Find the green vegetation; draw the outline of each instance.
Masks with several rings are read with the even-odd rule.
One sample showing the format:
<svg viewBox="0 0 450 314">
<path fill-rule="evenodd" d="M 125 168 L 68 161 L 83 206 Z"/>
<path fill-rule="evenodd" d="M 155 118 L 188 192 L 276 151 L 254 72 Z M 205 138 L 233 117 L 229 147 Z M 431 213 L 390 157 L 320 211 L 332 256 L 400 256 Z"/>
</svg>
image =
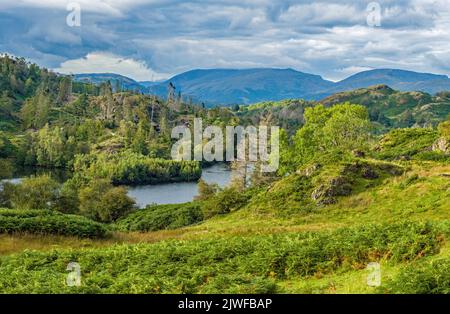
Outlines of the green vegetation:
<svg viewBox="0 0 450 314">
<path fill-rule="evenodd" d="M 433 144 L 437 139 L 438 135 L 436 131 L 432 129 L 416 128 L 407 128 L 403 129 L 395 129 L 383 136 L 377 149 L 377 157 L 381 159 L 388 159 L 390 160 L 398 158 L 407 159 L 416 158 L 420 158 L 420 155 L 424 153 L 428 149 L 430 149 Z"/>
<path fill-rule="evenodd" d="M 414 294 L 450 294 L 450 258 L 443 258 L 420 262 L 408 265 L 406 268 L 401 270 L 400 274 L 393 279 L 389 281 L 386 285 L 378 290 L 382 293 L 391 293 Z"/>
<path fill-rule="evenodd" d="M 85 184 L 78 184 L 76 178 L 70 179 L 62 185 L 51 178 L 47 175 L 32 177 L 27 178 L 16 184 L 6 182 L 1 184 L 0 197 L 0 204 L 5 207 L 19 209 L 46 209 L 66 213 L 81 214 L 97 221 L 104 222 L 112 222 L 129 213 L 134 209 L 135 201 L 127 195 L 127 190 L 123 187 L 114 187 L 109 180 L 100 179 L 96 180 L 90 180 Z"/>
<path fill-rule="evenodd" d="M 46 175 L 29 177 L 16 184 L 0 181 L 0 208 L 0 224 L 0 293 L 312 293 L 449 293 L 450 181 L 450 120 L 443 122 L 450 112 L 448 92 L 433 96 L 418 92 L 403 93 L 381 86 L 337 94 L 324 100 L 323 104 L 294 100 L 210 109 L 183 102 L 183 96 L 176 97 L 172 86 L 167 100 L 113 88 L 109 81 L 98 85 L 76 82 L 67 76 L 59 76 L 19 59 L 0 57 L 0 178 L 12 178 L 15 166 L 58 168 L 69 173 L 69 179 L 61 183 Z M 250 174 L 246 163 L 232 162 L 235 172 L 231 185 L 223 188 L 200 180 L 198 196 L 194 202 L 172 205 L 154 205 L 138 210 L 125 185 L 199 180 L 201 174 L 201 162 L 170 161 L 171 127 L 182 124 L 192 128 L 194 118 L 203 118 L 203 124 L 216 126 L 261 124 L 282 126 L 280 141 L 280 166 L 277 173 L 260 173 L 260 163 L 254 164 L 254 171 Z M 378 261 L 382 270 L 382 285 L 377 288 L 367 286 L 367 264 Z M 69 287 L 64 284 L 70 261 L 81 264 L 81 287 Z"/>
<path fill-rule="evenodd" d="M 152 158 L 142 155 L 130 152 L 115 154 L 104 154 L 86 155 L 78 156 L 75 162 L 74 171 L 79 174 L 92 178 L 104 178 L 108 179 L 114 184 L 149 184 L 161 182 L 191 181 L 200 179 L 201 174 L 200 163 L 195 161 L 176 161 Z"/>
<path fill-rule="evenodd" d="M 18 210 L 0 209 L 0 233 L 23 233 L 45 235 L 57 235 L 74 236 L 82 238 L 99 238 L 107 236 L 108 232 L 108 228 L 101 224 L 95 222 L 84 217 L 73 215 L 65 215 L 53 211 L 43 210 Z"/>
<path fill-rule="evenodd" d="M 203 220 L 203 214 L 199 203 L 185 203 L 187 204 L 159 205 L 149 206 L 144 209 L 137 211 L 118 221 L 116 225 L 119 230 L 126 231 L 136 231 L 143 232 L 167 229 L 175 229 L 194 224 Z"/>
<path fill-rule="evenodd" d="M 320 102 L 326 106 L 331 106 L 339 103 L 348 102 L 360 104 L 368 108 L 371 120 L 377 123 L 383 128 L 392 128 L 417 127 L 435 126 L 445 119 L 450 113 L 449 98 L 445 93 L 441 93 L 435 96 L 422 92 L 400 92 L 392 89 L 385 85 L 372 86 L 374 87 L 358 89 L 353 91 L 338 93 L 326 98 Z"/>
<path fill-rule="evenodd" d="M 104 249 L 73 251 L 54 251 L 46 253 L 33 252 L 2 258 L 0 262 L 0 291 L 5 292 L 23 292 L 46 293 L 50 292 L 117 293 L 146 293 L 253 292 L 282 292 L 277 285 L 278 280 L 302 277 L 307 278 L 319 273 L 328 273 L 336 270 L 347 271 L 364 267 L 367 262 L 373 259 L 385 259 L 395 262 L 413 260 L 423 256 L 438 254 L 440 245 L 439 228 L 429 223 L 404 222 L 391 225 L 370 225 L 361 227 L 345 228 L 330 232 L 228 238 L 185 242 L 171 241 L 151 245 L 119 246 Z M 79 287 L 68 287 L 64 285 L 67 264 L 74 260 L 83 265 L 83 285 Z M 32 284 L 46 278 L 46 285 L 37 286 Z M 48 261 L 42 265 L 42 260 Z"/>
<path fill-rule="evenodd" d="M 97 221 L 106 222 L 113 222 L 129 213 L 134 209 L 135 201 L 128 196 L 126 188 L 120 187 L 112 187 L 108 180 L 93 180 L 86 186 L 80 189 L 79 194 L 79 203 L 80 213 L 81 213 Z"/>
</svg>

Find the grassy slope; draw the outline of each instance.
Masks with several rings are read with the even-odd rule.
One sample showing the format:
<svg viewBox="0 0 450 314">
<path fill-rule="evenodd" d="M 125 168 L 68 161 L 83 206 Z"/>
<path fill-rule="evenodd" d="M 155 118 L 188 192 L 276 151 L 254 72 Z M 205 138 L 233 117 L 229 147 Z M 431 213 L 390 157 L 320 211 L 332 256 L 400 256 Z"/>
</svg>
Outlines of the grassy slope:
<svg viewBox="0 0 450 314">
<path fill-rule="evenodd" d="M 54 238 L 25 235 L 1 236 L 0 254 L 8 254 L 19 252 L 26 248 L 46 251 L 56 248 L 70 248 L 76 251 L 82 248 L 102 247 L 125 243 L 150 243 L 175 239 L 187 240 L 189 244 L 200 239 L 221 239 L 230 237 L 230 241 L 235 236 L 254 236 L 277 233 L 332 230 L 340 227 L 360 225 L 376 222 L 394 222 L 400 219 L 441 221 L 450 219 L 450 191 L 449 178 L 444 174 L 450 174 L 450 165 L 422 161 L 421 165 L 415 164 L 402 176 L 383 178 L 381 183 L 369 189 L 339 198 L 338 202 L 308 213 L 291 214 L 287 217 L 281 216 L 273 210 L 262 212 L 249 208 L 243 209 L 224 216 L 218 216 L 199 224 L 185 228 L 144 233 L 116 233 L 111 240 L 89 240 L 77 241 L 73 238 L 58 237 Z M 319 274 L 309 277 L 293 277 L 276 280 L 279 292 L 322 293 L 375 293 L 375 288 L 367 286 L 365 282 L 368 272 L 363 269 L 344 270 L 337 269 L 334 273 Z M 382 259 L 382 281 L 396 276 L 409 263 L 394 263 Z M 439 254 L 424 258 L 429 261 L 444 257 L 450 258 L 450 246 L 445 241 Z"/>
</svg>

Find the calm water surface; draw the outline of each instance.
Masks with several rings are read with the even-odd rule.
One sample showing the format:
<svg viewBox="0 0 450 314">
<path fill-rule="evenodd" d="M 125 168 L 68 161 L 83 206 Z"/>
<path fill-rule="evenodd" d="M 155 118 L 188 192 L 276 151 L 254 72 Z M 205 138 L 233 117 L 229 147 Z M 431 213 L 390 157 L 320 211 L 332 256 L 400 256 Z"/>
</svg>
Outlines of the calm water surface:
<svg viewBox="0 0 450 314">
<path fill-rule="evenodd" d="M 177 204 L 192 201 L 198 193 L 197 182 L 181 182 L 179 183 L 172 183 L 129 187 L 129 195 L 135 199 L 138 206 L 141 207 L 154 203 L 159 204 Z M 227 165 L 223 164 L 218 164 L 207 168 L 203 168 L 202 175 L 202 179 L 209 183 L 216 183 L 222 187 L 227 185 L 231 179 L 231 171 Z"/>
<path fill-rule="evenodd" d="M 168 183 L 151 185 L 135 186 L 130 186 L 128 195 L 136 200 L 136 204 L 140 207 L 144 207 L 150 204 L 177 204 L 192 201 L 198 193 L 197 182 L 181 182 L 179 183 Z M 231 179 L 231 169 L 225 164 L 217 164 L 202 170 L 202 179 L 209 183 L 216 183 L 222 187 L 227 185 Z M 56 180 L 62 183 L 70 177 L 66 172 L 61 172 L 45 169 L 38 169 L 28 168 L 15 172 L 12 179 L 3 180 L 12 183 L 19 183 L 23 178 L 31 175 L 50 174 Z"/>
</svg>

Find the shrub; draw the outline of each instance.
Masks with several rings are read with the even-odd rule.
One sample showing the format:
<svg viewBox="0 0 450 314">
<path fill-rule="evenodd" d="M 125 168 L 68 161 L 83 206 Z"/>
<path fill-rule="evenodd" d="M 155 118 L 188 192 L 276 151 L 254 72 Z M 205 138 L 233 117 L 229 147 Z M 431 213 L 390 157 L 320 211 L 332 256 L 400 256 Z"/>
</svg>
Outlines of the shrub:
<svg viewBox="0 0 450 314">
<path fill-rule="evenodd" d="M 393 279 L 389 281 L 378 289 L 378 293 L 389 293 L 412 294 L 450 294 L 450 258 L 436 259 L 438 260 L 420 262 L 412 264 L 406 267 Z"/>
<path fill-rule="evenodd" d="M 205 200 L 210 198 L 215 195 L 219 189 L 219 187 L 216 183 L 210 184 L 206 183 L 203 179 L 200 179 L 198 183 L 198 195 L 194 198 L 197 200 Z"/>
<path fill-rule="evenodd" d="M 40 176 L 33 176 L 25 179 L 19 184 L 15 188 L 12 198 L 12 203 L 14 208 L 27 209 L 54 209 L 57 205 L 59 194 L 60 184 L 47 175 Z"/>
<path fill-rule="evenodd" d="M 250 198 L 245 192 L 237 188 L 232 186 L 233 187 L 227 187 L 222 190 L 204 202 L 202 206 L 203 211 L 205 218 L 209 218 L 216 215 L 221 214 L 225 214 L 242 207 L 247 204 Z"/>
<path fill-rule="evenodd" d="M 62 235 L 69 236 L 75 236 L 83 238 L 95 238 L 107 236 L 108 229 L 103 225 L 81 216 L 73 215 L 67 215 L 52 211 L 46 210 L 16 210 L 0 209 L 0 233 L 19 233 L 42 234 Z"/>
<path fill-rule="evenodd" d="M 89 185 L 81 189 L 79 193 L 80 212 L 94 220 L 105 222 L 112 222 L 129 213 L 134 209 L 135 201 L 128 196 L 126 188 L 120 187 L 113 187 L 108 180 L 93 180 Z"/>
<path fill-rule="evenodd" d="M 153 231 L 165 229 L 174 229 L 194 224 L 203 220 L 203 215 L 199 203 L 187 203 L 185 204 L 157 205 L 147 207 L 147 208 L 139 210 L 118 221 L 117 225 L 120 230 L 127 231 L 141 231 L 139 232 Z"/>
</svg>

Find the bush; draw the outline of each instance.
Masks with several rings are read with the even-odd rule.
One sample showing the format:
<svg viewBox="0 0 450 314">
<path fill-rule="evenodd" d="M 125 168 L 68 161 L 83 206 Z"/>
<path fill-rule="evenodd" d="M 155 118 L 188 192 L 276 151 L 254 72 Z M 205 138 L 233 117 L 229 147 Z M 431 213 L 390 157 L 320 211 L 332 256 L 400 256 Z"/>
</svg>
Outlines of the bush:
<svg viewBox="0 0 450 314">
<path fill-rule="evenodd" d="M 227 187 L 217 193 L 204 202 L 202 206 L 205 218 L 209 218 L 216 215 L 221 214 L 225 214 L 242 207 L 249 201 L 250 197 L 247 193 L 235 187 Z"/>
<path fill-rule="evenodd" d="M 389 281 L 378 289 L 378 293 L 389 293 L 412 294 L 450 294 L 450 258 L 443 258 L 435 260 L 412 264 L 403 269 L 398 276 Z"/>
<path fill-rule="evenodd" d="M 68 236 L 76 236 L 82 238 L 98 238 L 107 236 L 108 230 L 104 225 L 100 224 L 81 216 L 71 215 L 65 215 L 60 213 L 47 210 L 16 210 L 0 209 L 0 233 L 18 233 L 41 234 L 63 235 Z"/>
<path fill-rule="evenodd" d="M 33 176 L 25 179 L 15 187 L 15 191 L 12 196 L 12 203 L 14 208 L 25 209 L 53 209 L 57 207 L 59 195 L 60 184 L 47 175 L 40 176 Z"/>
<path fill-rule="evenodd" d="M 200 179 L 198 183 L 198 195 L 194 198 L 197 200 L 205 200 L 210 198 L 215 195 L 219 189 L 219 185 L 215 183 L 209 184 L 202 179 Z"/>
<path fill-rule="evenodd" d="M 129 213 L 134 209 L 135 201 L 127 195 L 127 190 L 122 187 L 114 187 L 106 180 L 94 180 L 87 186 L 81 189 L 79 193 L 80 212 L 94 220 L 104 222 L 112 222 Z"/>
<path fill-rule="evenodd" d="M 311 276 L 339 270 L 363 269 L 370 262 L 382 259 L 397 261 L 411 261 L 427 255 L 436 254 L 440 248 L 440 234 L 435 225 L 430 223 L 403 222 L 391 225 L 387 224 L 378 224 L 348 228 L 324 232 L 311 232 L 298 234 L 256 235 L 249 237 L 233 237 L 184 241 L 170 241 L 153 244 L 123 245 L 87 250 L 60 250 L 49 252 L 26 252 L 18 255 L 6 256 L 0 259 L 0 293 L 59 293 L 63 292 L 84 293 L 211 293 L 235 292 L 256 293 L 272 292 L 277 290 L 277 280 Z M 67 275 L 66 267 L 70 261 L 76 261 L 82 266 L 82 287 L 67 287 L 63 283 Z"/>
<path fill-rule="evenodd" d="M 153 231 L 165 229 L 174 229 L 194 224 L 203 220 L 203 215 L 199 203 L 187 203 L 185 204 L 157 205 L 153 206 L 149 206 L 145 209 L 139 210 L 118 221 L 117 224 L 119 230 L 128 231 L 141 231 L 139 232 Z"/>
</svg>

